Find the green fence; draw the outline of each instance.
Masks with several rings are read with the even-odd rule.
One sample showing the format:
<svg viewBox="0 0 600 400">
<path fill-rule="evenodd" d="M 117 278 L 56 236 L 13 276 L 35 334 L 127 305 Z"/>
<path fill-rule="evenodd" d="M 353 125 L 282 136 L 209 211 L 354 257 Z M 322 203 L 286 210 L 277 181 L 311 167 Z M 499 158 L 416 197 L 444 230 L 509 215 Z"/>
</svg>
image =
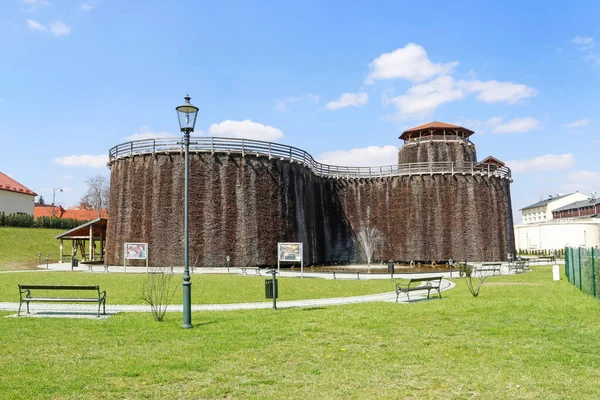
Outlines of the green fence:
<svg viewBox="0 0 600 400">
<path fill-rule="evenodd" d="M 565 274 L 570 282 L 582 291 L 595 297 L 600 299 L 600 249 L 596 248 L 587 248 L 581 247 L 577 248 L 565 247 Z"/>
</svg>

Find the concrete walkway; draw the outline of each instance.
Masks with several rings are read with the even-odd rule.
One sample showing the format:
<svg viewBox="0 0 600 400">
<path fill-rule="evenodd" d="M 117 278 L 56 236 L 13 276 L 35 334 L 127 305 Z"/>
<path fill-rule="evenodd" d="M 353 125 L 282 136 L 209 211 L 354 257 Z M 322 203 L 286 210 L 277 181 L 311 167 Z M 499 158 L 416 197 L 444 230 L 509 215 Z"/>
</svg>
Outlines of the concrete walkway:
<svg viewBox="0 0 600 400">
<path fill-rule="evenodd" d="M 358 296 L 301 300 L 277 301 L 277 308 L 316 307 L 373 302 L 396 302 L 396 296 L 395 291 L 386 293 Z M 58 314 L 54 316 L 65 316 L 71 314 L 85 314 L 96 315 L 98 305 L 48 303 L 33 303 L 29 306 L 33 316 L 37 314 Z M 192 305 L 192 311 L 222 311 L 264 309 L 272 308 L 272 300 L 262 302 L 226 304 L 214 304 Z M 117 305 L 107 304 L 106 309 L 108 315 L 120 312 L 152 312 L 149 305 Z M 19 303 L 7 302 L 0 302 L 0 311 L 18 311 Z M 412 303 L 426 298 L 427 290 L 411 292 Z M 388 274 L 365 274 L 364 278 L 361 273 L 360 279 L 390 279 Z M 51 264 L 51 271 L 72 270 L 69 264 Z M 442 279 L 441 291 L 445 291 L 454 287 L 455 283 Z M 226 268 L 220 269 L 202 269 L 202 273 L 227 273 Z M 299 277 L 300 273 L 282 271 L 281 277 Z M 169 306 L 169 311 L 180 312 L 184 306 L 180 304 Z M 404 303 L 409 303 L 406 294 L 400 294 L 398 301 Z M 395 278 L 410 278 L 412 274 L 400 275 L 396 274 Z M 229 273 L 242 273 L 241 270 L 231 268 Z M 146 268 L 137 268 L 135 272 L 144 273 Z M 76 269 L 80 271 L 87 271 L 87 265 Z M 106 273 L 101 265 L 97 273 Z M 115 269 L 120 267 L 110 267 L 112 272 L 122 272 Z M 305 278 L 311 277 L 308 272 L 303 274 Z M 134 272 L 130 266 L 127 272 Z M 175 268 L 174 273 L 182 272 Z M 432 291 L 431 297 L 437 298 Z M 322 278 L 323 274 L 315 274 Z M 353 273 L 354 279 L 356 279 L 356 273 Z M 266 277 L 263 270 L 262 276 Z"/>
<path fill-rule="evenodd" d="M 280 270 L 279 277 L 296 277 L 329 279 L 352 280 L 390 279 L 392 277 L 387 273 L 370 273 L 368 268 L 363 265 L 348 265 L 347 268 L 352 268 L 356 272 L 335 271 L 337 272 L 315 272 L 309 267 L 305 267 L 303 272 L 300 268 L 289 269 L 287 268 Z M 78 267 L 72 268 L 70 263 L 54 263 L 47 266 L 45 264 L 39 265 L 37 270 L 4 271 L 8 273 L 18 272 L 57 271 L 74 271 L 92 273 L 147 273 L 146 267 L 118 266 L 106 266 L 80 263 Z M 196 268 L 191 270 L 191 275 L 208 274 L 228 274 L 269 277 L 272 275 L 266 273 L 267 269 L 245 268 L 230 267 L 232 268 L 220 267 L 222 268 Z M 409 279 L 414 277 L 441 276 L 448 278 L 458 278 L 458 271 L 448 272 L 420 273 L 404 273 L 405 270 L 397 268 L 393 277 L 400 279 Z M 178 274 L 183 274 L 183 267 L 169 267 L 161 270 Z M 158 269 L 150 267 L 148 271 L 152 272 Z M 383 268 L 376 264 L 373 268 Z"/>
</svg>

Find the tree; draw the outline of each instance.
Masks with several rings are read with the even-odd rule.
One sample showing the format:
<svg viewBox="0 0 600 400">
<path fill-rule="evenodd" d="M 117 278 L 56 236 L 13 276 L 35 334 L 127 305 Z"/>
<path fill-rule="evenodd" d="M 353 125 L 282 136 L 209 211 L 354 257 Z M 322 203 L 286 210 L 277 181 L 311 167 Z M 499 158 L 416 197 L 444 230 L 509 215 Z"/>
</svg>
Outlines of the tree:
<svg viewBox="0 0 600 400">
<path fill-rule="evenodd" d="M 45 204 L 45 201 L 42 195 L 40 195 L 38 200 L 38 204 L 43 205 Z"/>
<path fill-rule="evenodd" d="M 107 177 L 99 174 L 87 178 L 85 181 L 87 187 L 87 191 L 80 201 L 82 205 L 90 209 L 96 210 L 98 214 L 99 219 L 102 215 L 102 210 L 108 208 L 109 202 L 109 181 Z"/>
<path fill-rule="evenodd" d="M 151 308 L 152 314 L 155 320 L 159 322 L 163 321 L 166 312 L 178 288 L 181 284 L 182 280 L 179 276 L 168 272 L 166 267 L 159 267 L 153 269 L 150 273 L 146 274 L 146 278 L 143 285 L 142 300 L 149 304 Z"/>
<path fill-rule="evenodd" d="M 468 265 L 465 261 L 465 263 L 459 266 L 460 276 L 462 277 L 464 273 L 467 278 L 466 283 L 469 290 L 473 297 L 477 297 L 479 294 L 481 288 L 487 279 L 494 275 L 486 272 L 474 270 L 472 266 Z"/>
</svg>

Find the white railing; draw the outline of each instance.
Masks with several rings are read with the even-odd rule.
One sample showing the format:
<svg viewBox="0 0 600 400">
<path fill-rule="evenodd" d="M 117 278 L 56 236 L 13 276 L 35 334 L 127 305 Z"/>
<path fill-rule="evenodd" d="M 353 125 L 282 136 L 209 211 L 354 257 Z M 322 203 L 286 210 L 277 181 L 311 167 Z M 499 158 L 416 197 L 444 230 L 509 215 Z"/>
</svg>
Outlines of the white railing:
<svg viewBox="0 0 600 400">
<path fill-rule="evenodd" d="M 212 137 L 192 137 L 190 141 L 190 152 L 241 154 L 243 156 L 255 156 L 283 160 L 303 165 L 312 170 L 315 175 L 334 178 L 378 178 L 396 176 L 427 175 L 444 175 L 444 174 L 493 176 L 505 179 L 511 179 L 511 172 L 508 167 L 491 164 L 484 164 L 473 162 L 454 162 L 446 161 L 440 162 L 397 164 L 392 165 L 368 167 L 359 167 L 337 166 L 319 163 L 306 151 L 290 146 L 269 142 L 245 139 Z M 183 153 L 184 149 L 182 140 L 178 138 L 169 138 L 165 139 L 148 139 L 128 142 L 117 145 L 109 150 L 109 165 L 119 159 L 136 155 L 172 153 L 176 152 Z"/>
</svg>

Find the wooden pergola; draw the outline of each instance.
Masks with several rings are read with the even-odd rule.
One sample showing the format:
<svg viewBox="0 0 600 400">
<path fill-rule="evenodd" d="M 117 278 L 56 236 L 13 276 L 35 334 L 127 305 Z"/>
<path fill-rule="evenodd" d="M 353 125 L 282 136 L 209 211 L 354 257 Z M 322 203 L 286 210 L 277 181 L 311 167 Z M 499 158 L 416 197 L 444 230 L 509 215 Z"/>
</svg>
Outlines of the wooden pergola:
<svg viewBox="0 0 600 400">
<path fill-rule="evenodd" d="M 79 250 L 81 261 L 98 261 L 104 259 L 104 253 L 106 237 L 107 218 L 98 218 L 88 222 L 57 236 L 56 239 L 60 240 L 60 260 L 62 263 L 63 257 L 63 240 L 72 240 L 72 246 L 71 257 L 76 257 Z M 95 241 L 100 241 L 100 251 L 97 258 L 95 252 Z"/>
</svg>

